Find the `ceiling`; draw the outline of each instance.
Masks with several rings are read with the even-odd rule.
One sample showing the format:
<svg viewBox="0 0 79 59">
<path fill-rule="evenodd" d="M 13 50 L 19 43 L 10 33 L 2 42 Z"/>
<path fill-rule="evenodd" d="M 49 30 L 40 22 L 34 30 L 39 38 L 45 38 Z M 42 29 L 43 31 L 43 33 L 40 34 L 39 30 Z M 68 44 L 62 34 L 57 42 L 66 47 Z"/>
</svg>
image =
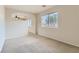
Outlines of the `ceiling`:
<svg viewBox="0 0 79 59">
<path fill-rule="evenodd" d="M 9 5 L 5 7 L 9 8 L 14 9 L 16 10 L 28 12 L 35 13 L 39 13 L 48 9 L 52 8 L 54 6 L 50 5 L 46 5 L 46 7 L 42 7 L 42 5 Z"/>
</svg>

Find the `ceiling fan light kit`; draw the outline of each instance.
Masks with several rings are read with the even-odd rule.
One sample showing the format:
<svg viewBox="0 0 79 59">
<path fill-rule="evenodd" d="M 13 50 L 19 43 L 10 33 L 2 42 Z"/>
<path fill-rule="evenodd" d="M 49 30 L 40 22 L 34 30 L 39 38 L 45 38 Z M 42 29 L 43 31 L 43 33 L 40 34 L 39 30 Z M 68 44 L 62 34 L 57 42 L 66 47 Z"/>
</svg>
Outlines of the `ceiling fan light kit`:
<svg viewBox="0 0 79 59">
<path fill-rule="evenodd" d="M 13 15 L 12 13 L 12 18 L 19 20 L 26 20 L 30 18 L 29 16 L 28 18 L 28 15 L 20 13 L 14 13 Z"/>
</svg>

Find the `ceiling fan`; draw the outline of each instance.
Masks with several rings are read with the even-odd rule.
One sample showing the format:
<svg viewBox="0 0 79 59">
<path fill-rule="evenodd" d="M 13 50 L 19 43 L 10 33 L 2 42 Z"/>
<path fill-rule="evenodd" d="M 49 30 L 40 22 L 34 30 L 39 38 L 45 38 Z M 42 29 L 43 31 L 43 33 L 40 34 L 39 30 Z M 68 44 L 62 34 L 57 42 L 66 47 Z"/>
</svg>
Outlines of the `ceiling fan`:
<svg viewBox="0 0 79 59">
<path fill-rule="evenodd" d="M 42 5 L 42 7 L 46 7 L 46 5 Z"/>
<path fill-rule="evenodd" d="M 12 16 L 12 18 L 19 20 L 26 20 L 30 18 L 30 16 L 22 13 L 13 13 Z"/>
<path fill-rule="evenodd" d="M 20 16 L 16 15 L 15 18 L 19 20 L 27 20 L 26 16 Z"/>
</svg>

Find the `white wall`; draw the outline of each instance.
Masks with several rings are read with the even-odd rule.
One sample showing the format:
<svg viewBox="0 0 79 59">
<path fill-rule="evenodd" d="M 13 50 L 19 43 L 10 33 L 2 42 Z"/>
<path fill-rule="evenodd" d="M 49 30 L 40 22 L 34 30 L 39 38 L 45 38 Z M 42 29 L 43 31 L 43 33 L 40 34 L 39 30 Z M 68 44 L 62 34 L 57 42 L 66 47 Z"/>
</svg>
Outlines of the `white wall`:
<svg viewBox="0 0 79 59">
<path fill-rule="evenodd" d="M 27 30 L 30 32 L 34 34 L 36 34 L 36 15 L 34 14 L 31 16 L 32 20 L 32 26 Z"/>
<path fill-rule="evenodd" d="M 44 36 L 54 39 L 56 39 L 56 40 L 64 42 L 70 44 L 74 45 L 79 47 L 79 6 L 54 6 L 53 8 L 39 14 L 38 19 L 38 34 Z M 57 29 L 46 28 L 42 28 L 41 25 L 40 19 L 41 21 L 40 16 L 42 14 L 44 14 L 48 12 L 58 12 L 59 13 L 59 17 L 58 22 L 59 25 Z"/>
<path fill-rule="evenodd" d="M 0 50 L 1 52 L 5 39 L 5 15 L 4 12 L 5 14 L 4 7 L 4 6 L 0 6 Z"/>
<path fill-rule="evenodd" d="M 27 34 L 28 30 L 27 21 L 17 20 L 14 19 L 10 16 L 14 13 L 18 13 L 17 12 L 23 13 L 30 16 L 30 17 L 34 19 L 34 16 L 30 13 L 28 13 L 24 12 L 11 9 L 7 8 L 6 9 L 6 37 L 7 39 L 11 39 L 23 36 Z"/>
</svg>

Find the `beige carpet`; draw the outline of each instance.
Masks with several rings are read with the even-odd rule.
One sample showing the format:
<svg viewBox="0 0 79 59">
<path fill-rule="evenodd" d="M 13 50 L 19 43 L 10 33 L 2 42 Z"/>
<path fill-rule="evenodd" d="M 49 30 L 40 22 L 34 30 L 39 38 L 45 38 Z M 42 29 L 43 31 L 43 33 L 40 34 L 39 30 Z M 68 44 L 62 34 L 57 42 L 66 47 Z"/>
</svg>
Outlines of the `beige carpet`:
<svg viewBox="0 0 79 59">
<path fill-rule="evenodd" d="M 66 44 L 56 41 L 52 39 L 50 39 L 43 37 L 30 34 L 31 35 L 28 35 L 26 36 L 13 39 L 10 39 L 6 40 L 3 48 L 2 53 L 60 53 L 58 52 L 63 53 L 67 52 L 65 53 L 69 52 L 67 53 L 72 52 L 77 52 L 78 53 L 79 52 L 79 48 L 71 45 Z"/>
</svg>

